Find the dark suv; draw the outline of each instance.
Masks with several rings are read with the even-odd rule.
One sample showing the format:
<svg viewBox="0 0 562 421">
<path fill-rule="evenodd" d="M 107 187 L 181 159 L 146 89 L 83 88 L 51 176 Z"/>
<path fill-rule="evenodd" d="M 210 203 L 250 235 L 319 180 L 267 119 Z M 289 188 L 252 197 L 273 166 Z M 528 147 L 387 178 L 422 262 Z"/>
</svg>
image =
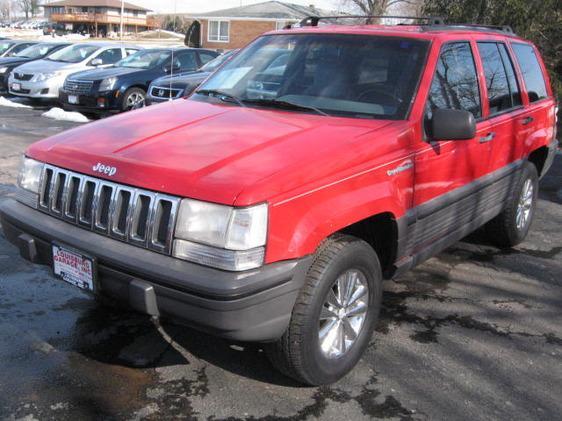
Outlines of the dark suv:
<svg viewBox="0 0 562 421">
<path fill-rule="evenodd" d="M 16 199 L 2 202 L 0 216 L 4 233 L 28 260 L 53 266 L 56 277 L 95 294 L 113 297 L 148 315 L 174 318 L 196 328 L 233 340 L 261 342 L 272 363 L 286 374 L 307 384 L 333 383 L 353 368 L 371 341 L 383 300 L 383 280 L 399 275 L 481 227 L 499 247 L 509 248 L 525 240 L 531 226 L 538 199 L 538 180 L 549 170 L 556 152 L 556 101 L 537 47 L 506 29 L 440 24 L 381 26 L 318 25 L 315 17 L 298 28 L 266 33 L 248 45 L 203 83 L 192 96 L 125 114 L 50 137 L 29 147 L 23 160 Z"/>
<path fill-rule="evenodd" d="M 216 51 L 185 48 L 162 48 L 142 50 L 118 62 L 112 67 L 81 72 L 70 75 L 59 92 L 59 100 L 65 109 L 89 113 L 102 113 L 127 111 L 140 106 L 144 105 L 149 85 L 155 79 L 164 75 L 196 70 L 208 61 L 219 55 Z"/>
</svg>

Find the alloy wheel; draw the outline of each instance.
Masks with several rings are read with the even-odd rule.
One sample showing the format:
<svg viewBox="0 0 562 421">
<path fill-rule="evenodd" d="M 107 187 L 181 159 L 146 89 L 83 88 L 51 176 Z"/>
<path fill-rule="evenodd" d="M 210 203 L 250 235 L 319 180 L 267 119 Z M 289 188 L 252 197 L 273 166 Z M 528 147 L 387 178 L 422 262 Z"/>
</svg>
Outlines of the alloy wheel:
<svg viewBox="0 0 562 421">
<path fill-rule="evenodd" d="M 359 269 L 350 269 L 339 276 L 329 290 L 324 302 L 319 319 L 319 330 L 318 335 L 321 352 L 328 358 L 338 358 L 345 354 L 354 344 L 361 332 L 367 315 L 369 296 L 367 277 Z"/>
</svg>

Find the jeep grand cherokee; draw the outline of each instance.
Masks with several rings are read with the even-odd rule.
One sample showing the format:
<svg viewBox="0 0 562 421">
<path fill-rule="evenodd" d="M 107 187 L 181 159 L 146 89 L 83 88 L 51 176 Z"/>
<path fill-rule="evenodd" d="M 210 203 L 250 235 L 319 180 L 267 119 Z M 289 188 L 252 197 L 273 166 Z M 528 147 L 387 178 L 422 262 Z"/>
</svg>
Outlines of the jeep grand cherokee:
<svg viewBox="0 0 562 421">
<path fill-rule="evenodd" d="M 330 383 L 350 372 L 369 343 L 381 308 L 382 280 L 405 271 L 484 225 L 497 245 L 508 248 L 524 240 L 530 228 L 537 200 L 538 180 L 550 167 L 556 149 L 555 102 L 542 59 L 534 45 L 501 28 L 432 24 L 389 26 L 318 25 L 317 17 L 302 27 L 265 34 L 250 44 L 214 74 L 190 97 L 86 125 L 33 144 L 26 152 L 21 171 L 17 200 L 4 202 L 0 211 L 3 232 L 28 260 L 52 266 L 56 277 L 99 295 L 117 297 L 143 313 L 175 318 L 192 326 L 229 339 L 262 342 L 272 362 L 285 373 L 307 384 Z M 265 72 L 282 48 L 288 58 L 279 71 Z"/>
</svg>

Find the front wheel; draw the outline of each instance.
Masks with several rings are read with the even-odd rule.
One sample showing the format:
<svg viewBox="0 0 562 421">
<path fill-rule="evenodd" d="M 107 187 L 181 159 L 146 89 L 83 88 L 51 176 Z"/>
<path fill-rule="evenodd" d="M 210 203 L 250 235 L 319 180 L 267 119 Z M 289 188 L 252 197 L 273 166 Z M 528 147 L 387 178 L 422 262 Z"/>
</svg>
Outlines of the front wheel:
<svg viewBox="0 0 562 421">
<path fill-rule="evenodd" d="M 337 235 L 327 240 L 319 250 L 295 305 L 288 330 L 279 341 L 266 347 L 267 355 L 274 366 L 287 375 L 303 383 L 314 385 L 332 383 L 344 376 L 356 365 L 368 344 L 377 321 L 381 305 L 382 289 L 382 277 L 380 265 L 376 253 L 366 242 L 351 236 Z"/>
<path fill-rule="evenodd" d="M 129 88 L 123 96 L 123 101 L 122 110 L 127 111 L 136 109 L 141 108 L 144 106 L 146 99 L 146 93 L 143 89 L 139 88 Z"/>
</svg>

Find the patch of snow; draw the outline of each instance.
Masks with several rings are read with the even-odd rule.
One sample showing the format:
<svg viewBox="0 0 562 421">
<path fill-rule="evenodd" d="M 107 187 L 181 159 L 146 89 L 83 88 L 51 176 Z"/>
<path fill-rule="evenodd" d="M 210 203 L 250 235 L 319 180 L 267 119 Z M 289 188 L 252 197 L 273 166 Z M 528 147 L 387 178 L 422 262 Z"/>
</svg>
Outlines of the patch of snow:
<svg viewBox="0 0 562 421">
<path fill-rule="evenodd" d="M 67 121 L 79 123 L 84 123 L 89 122 L 88 118 L 82 114 L 77 112 L 69 112 L 57 107 L 55 107 L 42 114 L 43 117 L 49 118 L 61 121 Z"/>
<path fill-rule="evenodd" d="M 0 96 L 0 106 L 18 108 L 32 108 L 31 106 L 12 101 L 4 97 Z"/>
</svg>

